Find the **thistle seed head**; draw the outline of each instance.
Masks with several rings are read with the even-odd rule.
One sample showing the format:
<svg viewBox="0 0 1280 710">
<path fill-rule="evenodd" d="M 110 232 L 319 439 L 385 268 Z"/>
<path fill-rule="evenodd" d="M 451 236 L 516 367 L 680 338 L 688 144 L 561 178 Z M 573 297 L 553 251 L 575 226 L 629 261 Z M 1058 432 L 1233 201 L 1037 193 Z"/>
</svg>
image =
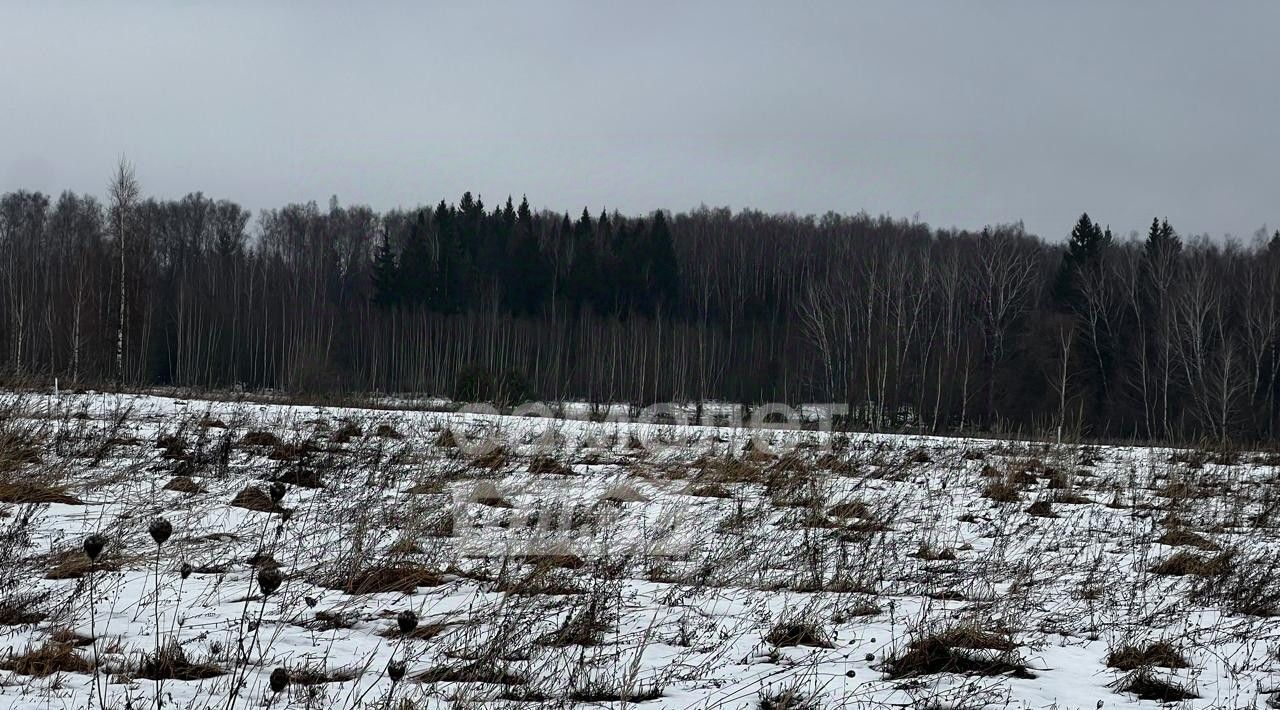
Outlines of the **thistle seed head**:
<svg viewBox="0 0 1280 710">
<path fill-rule="evenodd" d="M 288 671 L 282 667 L 277 667 L 270 675 L 269 680 L 272 693 L 280 693 L 290 684 L 290 677 Z"/>
<path fill-rule="evenodd" d="M 399 682 L 404 676 L 406 671 L 406 664 L 402 661 L 396 661 L 392 660 L 387 667 L 387 674 L 393 683 Z"/>
<path fill-rule="evenodd" d="M 414 631 L 418 624 L 418 618 L 415 612 L 411 610 L 406 610 L 400 612 L 397 616 L 397 622 L 399 629 L 402 634 L 408 634 Z"/>
<path fill-rule="evenodd" d="M 150 535 L 158 546 L 162 545 L 171 537 L 173 530 L 171 523 L 166 519 L 162 517 L 157 517 L 150 522 L 148 529 Z"/>
<path fill-rule="evenodd" d="M 260 568 L 257 574 L 257 580 L 260 588 L 264 596 L 268 596 L 278 589 L 282 581 L 282 576 L 276 568 L 272 567 Z"/>
<path fill-rule="evenodd" d="M 83 543 L 84 552 L 91 562 L 96 562 L 105 547 L 107 543 L 107 538 L 101 534 L 95 533 L 86 537 Z"/>
</svg>

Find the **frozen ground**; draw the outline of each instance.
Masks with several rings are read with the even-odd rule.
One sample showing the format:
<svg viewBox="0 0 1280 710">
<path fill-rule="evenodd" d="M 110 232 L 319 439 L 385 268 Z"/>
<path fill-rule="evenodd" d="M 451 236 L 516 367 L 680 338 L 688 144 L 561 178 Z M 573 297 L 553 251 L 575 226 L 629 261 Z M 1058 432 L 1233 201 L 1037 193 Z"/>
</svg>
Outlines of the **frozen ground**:
<svg viewBox="0 0 1280 710">
<path fill-rule="evenodd" d="M 630 705 L 653 707 L 1148 707 L 1173 698 L 1188 707 L 1262 707 L 1280 694 L 1280 502 L 1275 455 L 1031 444 L 898 436 L 772 432 L 756 445 L 744 429 L 575 422 L 510 417 L 188 401 L 146 396 L 71 395 L 56 399 L 13 395 L 0 411 L 0 708 L 154 707 L 157 691 L 167 707 L 396 707 Z M 98 532 L 108 541 L 95 565 L 82 552 L 85 537 Z M 156 516 L 171 523 L 173 536 L 157 546 L 147 530 Z M 387 671 L 403 663 L 405 675 L 395 683 Z"/>
</svg>

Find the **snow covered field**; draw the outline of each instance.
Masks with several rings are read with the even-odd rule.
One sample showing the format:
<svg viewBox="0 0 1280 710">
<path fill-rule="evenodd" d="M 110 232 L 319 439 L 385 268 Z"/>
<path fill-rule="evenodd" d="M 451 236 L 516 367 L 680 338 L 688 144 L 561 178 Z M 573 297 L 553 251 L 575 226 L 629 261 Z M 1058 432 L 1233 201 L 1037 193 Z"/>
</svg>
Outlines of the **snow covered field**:
<svg viewBox="0 0 1280 710">
<path fill-rule="evenodd" d="M 1162 701 L 1220 709 L 1280 704 L 1280 457 L 1262 454 L 1066 446 L 903 436 L 768 432 L 757 445 L 745 429 L 586 422 L 492 416 L 231 403 L 90 394 L 52 398 L 10 395 L 0 408 L 0 708 L 154 707 L 157 691 L 168 707 L 397 707 L 631 705 L 683 707 L 1150 707 Z M 92 534 L 105 536 L 104 550 L 91 564 L 83 543 Z M 149 531 L 157 517 L 168 521 L 173 534 L 158 545 Z"/>
</svg>

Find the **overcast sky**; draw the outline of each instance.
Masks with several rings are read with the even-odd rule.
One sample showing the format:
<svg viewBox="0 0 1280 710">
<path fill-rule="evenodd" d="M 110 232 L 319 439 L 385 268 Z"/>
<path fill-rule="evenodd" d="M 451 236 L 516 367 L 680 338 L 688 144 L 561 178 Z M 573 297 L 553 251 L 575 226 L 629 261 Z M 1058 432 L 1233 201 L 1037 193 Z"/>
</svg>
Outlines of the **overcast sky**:
<svg viewBox="0 0 1280 710">
<path fill-rule="evenodd" d="M 383 209 L 456 199 L 467 188 L 491 203 L 526 192 L 534 206 L 578 212 L 584 205 L 632 213 L 706 205 L 809 213 L 866 211 L 964 227 L 1023 220 L 1031 231 L 1060 240 L 1083 209 L 1122 234 L 1166 215 L 1181 232 L 1248 237 L 1264 223 L 1280 226 L 1280 1 L 1228 2 L 958 2 L 512 2 L 430 7 L 425 3 L 336 4 L 12 3 L 0 2 L 0 188 L 102 193 L 118 155 L 132 159 L 146 194 L 172 198 L 196 190 L 256 209 L 330 197 Z"/>
</svg>

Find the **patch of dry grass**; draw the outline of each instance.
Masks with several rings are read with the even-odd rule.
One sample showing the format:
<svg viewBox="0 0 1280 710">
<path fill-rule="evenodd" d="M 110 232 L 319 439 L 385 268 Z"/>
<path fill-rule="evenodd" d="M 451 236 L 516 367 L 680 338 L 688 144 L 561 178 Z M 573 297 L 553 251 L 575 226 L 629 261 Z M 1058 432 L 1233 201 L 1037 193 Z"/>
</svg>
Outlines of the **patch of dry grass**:
<svg viewBox="0 0 1280 710">
<path fill-rule="evenodd" d="M 1010 674 L 1022 678 L 1035 678 L 1014 652 L 1017 646 L 1008 636 L 984 631 L 972 626 L 956 626 L 942 631 L 920 635 L 913 639 L 902 653 L 887 661 L 884 669 L 891 680 L 940 673 L 972 674 L 989 676 Z"/>
<path fill-rule="evenodd" d="M 403 594 L 413 594 L 418 587 L 433 587 L 442 584 L 440 572 L 420 566 L 405 564 L 367 567 L 347 576 L 327 579 L 323 586 L 355 595 L 395 592 Z"/>
<path fill-rule="evenodd" d="M 21 478 L 15 477 L 7 480 L 0 480 L 0 502 L 14 504 L 52 504 L 83 505 L 83 501 L 69 493 L 66 486 L 35 478 Z"/>
<path fill-rule="evenodd" d="M 1190 665 L 1180 651 L 1169 641 L 1155 641 L 1142 646 L 1125 644 L 1109 652 L 1106 663 L 1108 667 L 1128 671 L 1146 667 L 1156 666 L 1173 669 L 1186 668 Z"/>
<path fill-rule="evenodd" d="M 0 661 L 0 669 L 27 676 L 43 677 L 58 673 L 90 673 L 94 669 L 91 661 L 80 655 L 73 644 L 47 640 L 39 647 L 29 647 Z"/>
</svg>

